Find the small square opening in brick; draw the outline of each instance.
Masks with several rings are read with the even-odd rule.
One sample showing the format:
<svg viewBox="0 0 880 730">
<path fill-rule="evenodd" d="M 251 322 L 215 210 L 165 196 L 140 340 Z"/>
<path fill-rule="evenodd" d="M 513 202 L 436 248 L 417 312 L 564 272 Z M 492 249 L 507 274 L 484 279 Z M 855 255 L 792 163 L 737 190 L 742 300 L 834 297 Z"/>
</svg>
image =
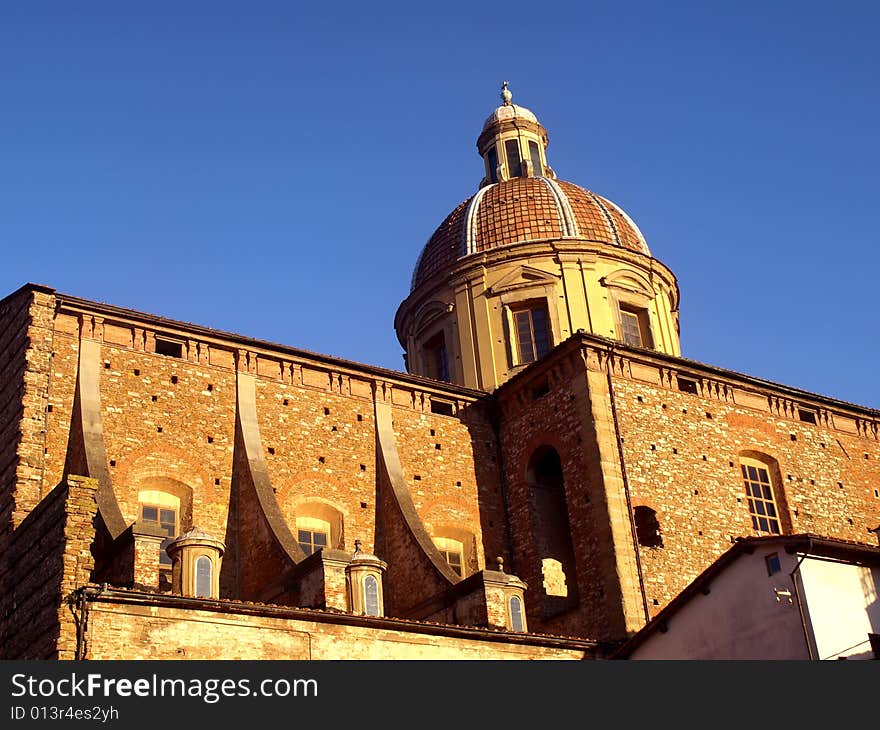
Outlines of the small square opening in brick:
<svg viewBox="0 0 880 730">
<path fill-rule="evenodd" d="M 437 443 L 436 445 L 435 443 L 435 450 L 441 450 L 441 444 Z"/>
<path fill-rule="evenodd" d="M 218 478 L 215 478 L 214 483 L 214 484 L 219 486 L 221 482 L 222 481 Z"/>
<path fill-rule="evenodd" d="M 207 386 L 207 390 L 208 392 L 212 392 L 214 387 L 212 383 L 208 383 Z"/>
<path fill-rule="evenodd" d="M 164 429 L 160 426 L 158 427 L 157 428 L 157 432 L 161 433 L 163 430 Z"/>
<path fill-rule="evenodd" d="M 367 503 L 365 502 L 361 502 L 360 505 L 362 509 L 366 509 L 367 507 Z"/>
<path fill-rule="evenodd" d="M 326 407 L 323 409 L 324 415 L 330 415 L 330 409 Z"/>
<path fill-rule="evenodd" d="M 430 436 L 435 436 L 435 429 L 430 429 Z"/>
<path fill-rule="evenodd" d="M 357 414 L 357 421 L 359 422 L 363 421 L 363 417 L 361 414 Z"/>
<path fill-rule="evenodd" d="M 360 464 L 360 471 L 366 471 L 366 465 L 364 464 Z"/>
<path fill-rule="evenodd" d="M 53 412 L 53 406 L 52 404 L 48 404 L 47 407 L 47 412 Z"/>
<path fill-rule="evenodd" d="M 275 454 L 275 450 L 274 447 L 268 447 L 268 449 L 267 450 L 270 455 L 274 455 Z"/>
<path fill-rule="evenodd" d="M 110 465 L 111 467 L 115 467 L 116 465 L 116 461 L 114 460 L 110 460 Z"/>
<path fill-rule="evenodd" d="M 157 402 L 158 398 L 158 396 L 154 395 L 151 396 L 151 401 L 153 402 Z"/>
<path fill-rule="evenodd" d="M 794 442 L 795 441 L 797 441 L 797 437 L 796 434 L 792 433 L 790 435 L 790 440 Z"/>
<path fill-rule="evenodd" d="M 283 405 L 286 406 L 290 405 L 289 404 L 289 400 L 288 399 L 284 399 L 283 401 Z"/>
<path fill-rule="evenodd" d="M 325 457 L 323 456 L 319 456 L 318 459 L 319 463 L 325 463 Z"/>
<path fill-rule="evenodd" d="M 136 369 L 133 370 L 133 374 L 136 376 L 139 376 L 140 374 L 140 370 L 136 368 Z"/>
<path fill-rule="evenodd" d="M 106 369 L 110 369 L 111 366 L 109 361 L 105 361 L 104 364 L 104 368 Z"/>
<path fill-rule="evenodd" d="M 214 440 L 212 436 L 208 436 L 207 439 L 207 443 L 209 443 L 209 444 L 214 442 Z"/>
<path fill-rule="evenodd" d="M 176 375 L 172 375 L 170 380 L 172 384 L 177 384 L 178 382 L 178 376 Z"/>
<path fill-rule="evenodd" d="M 421 480 L 421 476 L 419 475 L 414 475 L 414 477 L 413 477 L 415 481 L 419 481 Z"/>
</svg>

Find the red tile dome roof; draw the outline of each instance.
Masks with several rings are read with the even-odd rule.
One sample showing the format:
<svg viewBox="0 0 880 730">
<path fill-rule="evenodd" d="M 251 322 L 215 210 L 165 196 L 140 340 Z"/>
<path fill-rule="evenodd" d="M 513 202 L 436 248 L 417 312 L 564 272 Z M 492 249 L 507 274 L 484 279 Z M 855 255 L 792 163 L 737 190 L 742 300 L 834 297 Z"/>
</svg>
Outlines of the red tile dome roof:
<svg viewBox="0 0 880 730">
<path fill-rule="evenodd" d="M 646 241 L 636 225 L 623 210 L 609 200 L 574 184 L 543 177 L 517 177 L 481 188 L 478 193 L 457 206 L 440 225 L 423 249 L 415 268 L 412 280 L 413 289 L 437 274 L 449 269 L 465 257 L 517 243 L 550 239 L 577 239 L 611 245 L 650 255 Z"/>
</svg>

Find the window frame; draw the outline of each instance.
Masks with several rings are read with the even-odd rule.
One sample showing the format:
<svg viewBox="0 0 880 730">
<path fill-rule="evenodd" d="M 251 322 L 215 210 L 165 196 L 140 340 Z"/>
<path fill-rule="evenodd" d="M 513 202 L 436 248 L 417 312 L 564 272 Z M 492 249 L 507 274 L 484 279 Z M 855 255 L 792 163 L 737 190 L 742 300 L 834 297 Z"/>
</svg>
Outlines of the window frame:
<svg viewBox="0 0 880 730">
<path fill-rule="evenodd" d="M 149 524 L 154 526 L 161 531 L 167 526 L 172 526 L 166 521 L 162 522 L 162 512 L 170 512 L 174 514 L 174 522 L 172 528 L 173 534 L 167 534 L 167 536 L 160 545 L 159 554 L 159 563 L 163 571 L 171 568 L 172 562 L 165 549 L 180 533 L 180 507 L 166 504 L 161 504 L 154 502 L 142 502 L 138 501 L 138 521 L 144 524 Z M 157 517 L 155 520 L 144 517 L 144 509 L 155 509 Z"/>
<path fill-rule="evenodd" d="M 457 573 L 462 578 L 466 576 L 466 555 L 464 542 L 455 538 L 446 536 L 436 536 L 432 538 L 435 546 L 440 554 L 453 571 Z M 453 556 L 457 556 L 458 560 L 458 570 L 454 562 L 449 558 Z"/>
<path fill-rule="evenodd" d="M 775 470 L 773 464 L 751 456 L 740 455 L 739 460 L 740 469 L 738 476 L 741 487 L 745 492 L 745 502 L 753 531 L 760 535 L 780 535 L 785 534 L 786 525 L 783 516 L 783 508 L 778 480 L 775 479 Z M 761 525 L 762 520 L 766 522 L 767 530 Z M 766 475 L 766 481 L 760 478 L 762 473 Z M 750 470 L 754 470 L 754 478 L 751 474 Z M 775 525 L 776 531 L 771 528 Z"/>
<path fill-rule="evenodd" d="M 330 536 L 329 529 L 325 531 L 317 527 L 304 527 L 297 524 L 297 542 L 307 557 L 329 547 L 330 543 Z M 325 545 L 318 545 L 315 539 L 315 535 L 322 535 L 325 541 Z M 309 535 L 308 541 L 304 543 L 303 534 Z M 305 544 L 310 548 L 306 550 Z"/>
<path fill-rule="evenodd" d="M 521 596 L 516 595 L 508 597 L 507 605 L 510 622 L 510 630 L 516 632 L 525 632 L 526 628 L 525 619 L 524 601 Z M 519 627 L 516 626 L 516 620 L 517 612 L 514 611 L 514 602 L 518 603 L 518 609 Z"/>
<path fill-rule="evenodd" d="M 422 346 L 423 371 L 426 376 L 444 382 L 452 382 L 449 351 L 446 341 L 446 333 L 444 329 L 440 329 L 425 340 Z"/>
<path fill-rule="evenodd" d="M 363 607 L 364 615 L 369 616 L 382 616 L 382 602 L 381 587 L 378 578 L 374 575 L 368 574 L 364 576 L 362 585 L 363 593 Z M 375 593 L 376 609 L 375 613 L 369 612 L 370 592 L 369 587 L 371 584 L 375 586 Z"/>
<path fill-rule="evenodd" d="M 617 299 L 617 321 L 618 339 L 626 345 L 646 349 L 655 349 L 653 334 L 651 329 L 650 312 L 648 306 L 641 306 L 625 299 Z M 631 342 L 627 335 L 631 328 L 626 327 L 625 321 L 631 324 L 635 324 L 639 342 Z"/>
<path fill-rule="evenodd" d="M 533 298 L 510 304 L 508 308 L 508 343 L 514 366 L 525 365 L 535 362 L 551 351 L 554 346 L 553 328 L 550 309 L 546 298 Z M 520 315 L 526 315 L 529 332 L 529 342 L 531 349 L 528 360 L 524 355 L 520 334 Z M 542 311 L 544 318 L 544 347 L 539 349 L 539 342 L 535 335 L 536 331 L 534 312 Z"/>
</svg>

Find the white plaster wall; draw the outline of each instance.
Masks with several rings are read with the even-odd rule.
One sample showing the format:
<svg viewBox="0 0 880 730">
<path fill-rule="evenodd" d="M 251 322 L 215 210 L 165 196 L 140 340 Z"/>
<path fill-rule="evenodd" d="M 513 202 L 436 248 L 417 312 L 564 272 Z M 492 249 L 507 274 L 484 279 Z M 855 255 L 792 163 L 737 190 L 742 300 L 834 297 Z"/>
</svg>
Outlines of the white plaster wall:
<svg viewBox="0 0 880 730">
<path fill-rule="evenodd" d="M 698 593 L 682 608 L 669 619 L 667 633 L 655 632 L 631 654 L 633 659 L 808 659 L 808 651 L 801 620 L 789 575 L 796 565 L 796 557 L 776 548 L 756 550 L 752 555 L 743 554 L 712 581 L 709 595 Z M 779 556 L 782 570 L 771 576 L 767 575 L 765 556 L 774 552 Z M 785 597 L 778 601 L 774 588 L 791 592 L 791 600 Z"/>
<path fill-rule="evenodd" d="M 819 659 L 837 659 L 840 655 L 852 658 L 872 658 L 867 633 L 880 633 L 880 569 L 860 566 L 809 557 L 803 561 L 800 569 L 809 619 L 813 629 Z"/>
</svg>

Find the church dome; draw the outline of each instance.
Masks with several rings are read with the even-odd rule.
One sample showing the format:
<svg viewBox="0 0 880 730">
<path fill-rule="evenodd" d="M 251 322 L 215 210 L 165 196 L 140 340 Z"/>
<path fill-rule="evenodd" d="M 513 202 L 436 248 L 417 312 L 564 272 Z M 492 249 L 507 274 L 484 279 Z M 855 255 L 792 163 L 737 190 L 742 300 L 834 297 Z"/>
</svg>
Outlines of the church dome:
<svg viewBox="0 0 880 730">
<path fill-rule="evenodd" d="M 432 235 L 419 257 L 412 278 L 412 289 L 416 288 L 436 274 L 447 271 L 461 259 L 471 255 L 519 243 L 552 239 L 575 239 L 619 247 L 651 256 L 644 237 L 630 217 L 613 202 L 575 184 L 545 177 L 517 177 L 486 186 L 455 208 Z M 512 105 L 498 109 L 510 109 Z"/>
<path fill-rule="evenodd" d="M 581 186 L 559 179 L 548 160 L 549 133 L 531 110 L 512 103 L 512 94 L 504 81 L 499 105 L 486 119 L 476 142 L 484 173 L 474 193 L 451 212 L 424 244 L 413 271 L 410 291 L 395 314 L 395 330 L 404 349 L 407 371 L 435 379 L 487 390 L 495 388 L 578 332 L 614 339 L 629 346 L 680 355 L 678 310 L 679 292 L 674 273 L 653 257 L 644 237 L 632 219 L 617 204 Z"/>
</svg>

